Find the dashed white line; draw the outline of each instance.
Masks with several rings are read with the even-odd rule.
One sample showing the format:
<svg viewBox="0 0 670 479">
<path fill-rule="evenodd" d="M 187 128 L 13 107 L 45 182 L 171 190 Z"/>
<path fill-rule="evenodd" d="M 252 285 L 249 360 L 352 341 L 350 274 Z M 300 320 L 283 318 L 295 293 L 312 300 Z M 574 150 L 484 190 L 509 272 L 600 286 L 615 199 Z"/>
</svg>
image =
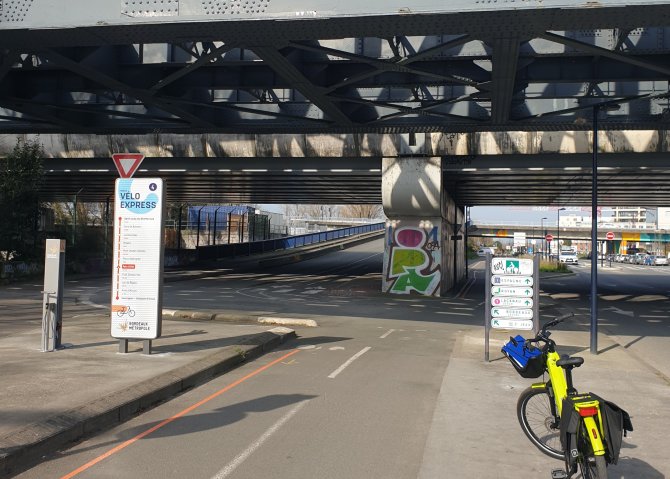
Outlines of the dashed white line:
<svg viewBox="0 0 670 479">
<path fill-rule="evenodd" d="M 229 463 L 216 474 L 212 479 L 223 479 L 227 477 L 258 449 L 302 408 L 306 405 L 308 401 L 304 401 L 299 403 L 261 435 L 258 439 L 248 446 L 244 451 L 239 454 Z"/>
<path fill-rule="evenodd" d="M 389 330 L 381 336 L 380 335 L 380 339 L 384 339 L 394 332 L 395 330 L 396 329 L 391 329 Z"/>
<path fill-rule="evenodd" d="M 371 347 L 366 347 L 360 351 L 350 358 L 343 364 L 329 375 L 328 378 L 334 379 L 338 375 L 347 367 L 357 359 L 371 349 Z"/>
</svg>

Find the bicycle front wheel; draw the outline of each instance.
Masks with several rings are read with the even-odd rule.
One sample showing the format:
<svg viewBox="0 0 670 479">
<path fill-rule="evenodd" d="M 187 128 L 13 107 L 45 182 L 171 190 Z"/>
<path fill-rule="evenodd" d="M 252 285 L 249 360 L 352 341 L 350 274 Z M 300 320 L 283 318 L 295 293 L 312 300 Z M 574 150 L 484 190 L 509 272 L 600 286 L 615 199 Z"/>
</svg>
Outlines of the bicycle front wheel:
<svg viewBox="0 0 670 479">
<path fill-rule="evenodd" d="M 552 400 L 545 389 L 526 388 L 520 395 L 517 405 L 517 415 L 522 429 L 530 441 L 543 453 L 553 458 L 561 460 L 565 458 L 560 440 L 560 434 L 558 423 L 552 413 L 551 402 Z"/>
<path fill-rule="evenodd" d="M 583 479 L 607 479 L 607 469 L 606 460 L 604 456 L 587 455 L 589 456 L 583 456 L 579 464 Z"/>
</svg>

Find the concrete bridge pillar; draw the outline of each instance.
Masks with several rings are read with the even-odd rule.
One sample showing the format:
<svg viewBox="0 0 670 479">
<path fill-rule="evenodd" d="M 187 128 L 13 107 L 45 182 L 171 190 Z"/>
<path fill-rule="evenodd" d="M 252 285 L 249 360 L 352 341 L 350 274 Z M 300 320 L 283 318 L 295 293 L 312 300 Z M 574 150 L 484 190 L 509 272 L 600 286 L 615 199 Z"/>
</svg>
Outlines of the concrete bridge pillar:
<svg viewBox="0 0 670 479">
<path fill-rule="evenodd" d="M 384 212 L 389 219 L 386 228 L 382 291 L 395 294 L 408 294 L 412 292 L 429 296 L 439 296 L 454 287 L 465 275 L 465 262 L 463 233 L 464 213 L 449 196 L 443 186 L 441 157 L 395 157 L 382 159 L 382 197 Z"/>
</svg>

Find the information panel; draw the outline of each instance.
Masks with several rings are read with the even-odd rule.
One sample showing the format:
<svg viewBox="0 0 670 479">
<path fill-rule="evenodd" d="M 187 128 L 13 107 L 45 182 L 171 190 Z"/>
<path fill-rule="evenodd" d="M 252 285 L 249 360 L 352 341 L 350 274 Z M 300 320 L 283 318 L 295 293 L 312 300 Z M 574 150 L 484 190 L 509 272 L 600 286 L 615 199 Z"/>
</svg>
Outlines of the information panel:
<svg viewBox="0 0 670 479">
<path fill-rule="evenodd" d="M 539 319 L 539 283 L 539 261 L 536 256 L 532 258 L 494 257 L 487 255 L 486 264 L 485 331 L 485 360 L 489 361 L 489 338 L 491 329 L 514 330 L 536 330 Z"/>
<path fill-rule="evenodd" d="M 164 187 L 163 180 L 158 178 L 121 178 L 116 180 L 113 249 L 113 265 L 111 311 L 111 337 L 122 339 L 155 339 L 161 336 L 162 308 L 162 288 L 164 245 L 163 223 L 164 211 Z"/>
</svg>

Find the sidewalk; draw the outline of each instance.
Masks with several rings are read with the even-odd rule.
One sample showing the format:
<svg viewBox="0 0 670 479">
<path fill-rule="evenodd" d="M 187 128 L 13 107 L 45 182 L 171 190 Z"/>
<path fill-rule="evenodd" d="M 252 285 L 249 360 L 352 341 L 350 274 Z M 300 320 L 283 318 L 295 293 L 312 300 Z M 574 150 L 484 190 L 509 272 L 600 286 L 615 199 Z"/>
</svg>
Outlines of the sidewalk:
<svg viewBox="0 0 670 479">
<path fill-rule="evenodd" d="M 142 354 L 142 341 L 130 342 L 128 354 L 118 353 L 118 341 L 110 337 L 107 311 L 83 311 L 68 318 L 64 338 L 67 348 L 52 352 L 40 352 L 41 330 L 37 322 L 0 338 L 0 353 L 2 357 L 2 384 L 0 398 L 0 477 L 10 474 L 50 452 L 83 435 L 123 421 L 140 411 L 268 351 L 296 334 L 289 328 L 227 323 L 220 321 L 195 322 L 181 321 L 163 321 L 163 337 L 153 342 L 152 355 Z M 34 309 L 39 318 L 38 304 L 15 305 L 16 316 L 3 314 L 0 325 L 10 327 L 16 317 Z"/>
<path fill-rule="evenodd" d="M 491 341 L 491 362 L 484 362 L 484 334 L 483 328 L 467 331 L 458 339 L 443 380 L 426 446 L 420 479 L 451 478 L 505 479 L 512 478 L 550 478 L 552 469 L 560 468 L 562 463 L 543 454 L 532 445 L 521 430 L 516 414 L 516 402 L 521 392 L 532 383 L 543 379 L 525 379 L 519 376 L 506 358 L 499 352 L 505 338 L 501 336 Z M 581 392 L 593 392 L 619 405 L 630 413 L 635 431 L 624 440 L 618 465 L 608 466 L 609 477 L 619 479 L 662 479 L 670 476 L 670 461 L 667 454 L 667 431 L 670 424 L 670 381 L 649 365 L 639 360 L 606 334 L 599 335 L 599 355 L 591 355 L 589 351 L 589 333 L 585 331 L 563 331 L 556 329 L 552 337 L 557 343 L 560 352 L 584 357 L 585 363 L 573 373 L 575 385 Z"/>
</svg>

